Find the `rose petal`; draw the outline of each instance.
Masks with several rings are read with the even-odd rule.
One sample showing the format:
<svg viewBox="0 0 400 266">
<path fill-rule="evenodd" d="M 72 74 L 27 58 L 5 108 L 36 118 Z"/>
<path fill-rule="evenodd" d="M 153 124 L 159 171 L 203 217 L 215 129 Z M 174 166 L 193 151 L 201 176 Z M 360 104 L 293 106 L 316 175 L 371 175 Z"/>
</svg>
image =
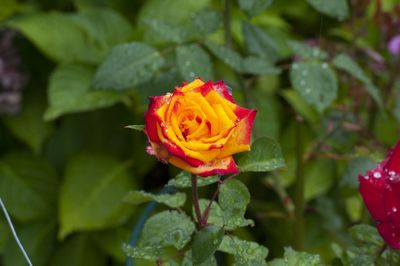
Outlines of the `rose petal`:
<svg viewBox="0 0 400 266">
<path fill-rule="evenodd" d="M 215 82 L 213 85 L 214 89 L 221 94 L 224 98 L 233 103 L 236 103 L 232 96 L 232 93 L 228 86 L 221 80 L 222 81 Z"/>
<path fill-rule="evenodd" d="M 383 223 L 379 223 L 377 226 L 379 232 L 382 237 L 389 246 L 395 249 L 400 249 L 400 225 L 396 223 L 389 222 L 385 222 Z"/>
<path fill-rule="evenodd" d="M 197 175 L 206 177 L 212 175 L 220 175 L 233 174 L 238 173 L 238 169 L 236 165 L 232 156 L 221 159 L 216 159 L 206 164 L 201 165 L 197 167 L 193 167 L 184 161 L 178 158 L 173 156 L 174 157 L 169 158 L 169 162 L 177 167 L 194 174 Z"/>
<path fill-rule="evenodd" d="M 250 146 L 251 134 L 254 121 L 256 115 L 256 111 L 243 108 L 241 108 L 240 115 L 242 116 L 241 120 L 237 124 L 237 125 L 233 130 L 232 134 L 219 154 L 219 158 L 220 158 L 241 152 L 250 150 Z"/>
<path fill-rule="evenodd" d="M 149 97 L 150 102 L 149 107 L 147 111 L 144 116 L 145 122 L 145 131 L 150 141 L 157 143 L 161 143 L 157 133 L 157 124 L 159 120 L 158 119 L 156 115 L 156 111 L 164 104 L 167 102 L 170 97 L 170 95 L 167 95 L 163 96 L 159 96 Z"/>
<path fill-rule="evenodd" d="M 400 140 L 396 145 L 389 153 L 385 162 L 384 164 L 383 162 L 383 167 L 386 172 L 387 173 L 391 176 L 400 174 Z"/>
<path fill-rule="evenodd" d="M 369 172 L 364 176 L 359 176 L 359 184 L 360 182 L 359 190 L 364 200 L 365 204 L 371 215 L 375 220 L 383 222 L 388 220 L 388 215 L 385 208 L 384 200 L 384 196 L 390 187 L 388 185 L 383 177 L 383 172 L 376 172 L 381 174 L 381 178 L 374 178 L 373 174 L 375 170 Z"/>
</svg>

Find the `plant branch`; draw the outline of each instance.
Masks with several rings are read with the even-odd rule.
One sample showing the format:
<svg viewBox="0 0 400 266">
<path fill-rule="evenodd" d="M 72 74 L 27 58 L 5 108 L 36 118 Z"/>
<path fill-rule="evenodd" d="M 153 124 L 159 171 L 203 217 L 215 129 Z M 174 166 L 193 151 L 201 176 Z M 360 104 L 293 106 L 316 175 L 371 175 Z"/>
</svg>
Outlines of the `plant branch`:
<svg viewBox="0 0 400 266">
<path fill-rule="evenodd" d="M 218 182 L 218 184 L 217 188 L 214 193 L 209 203 L 203 213 L 202 219 L 203 219 L 204 224 L 207 224 L 208 216 L 209 216 L 209 212 L 211 208 L 212 204 L 215 200 L 217 196 L 219 193 L 220 187 L 224 182 L 224 181 L 220 179 Z"/>
<path fill-rule="evenodd" d="M 192 198 L 196 216 L 198 222 L 200 227 L 203 227 L 204 225 L 203 221 L 199 204 L 198 187 L 197 180 L 197 176 L 193 174 L 191 175 L 192 187 Z"/>
</svg>

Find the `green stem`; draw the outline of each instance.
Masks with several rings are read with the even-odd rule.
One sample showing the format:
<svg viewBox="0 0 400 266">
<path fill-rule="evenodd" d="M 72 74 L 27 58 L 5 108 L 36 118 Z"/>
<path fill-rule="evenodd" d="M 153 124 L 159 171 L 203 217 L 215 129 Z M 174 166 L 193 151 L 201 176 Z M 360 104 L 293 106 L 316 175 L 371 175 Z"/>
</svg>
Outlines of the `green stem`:
<svg viewBox="0 0 400 266">
<path fill-rule="evenodd" d="M 229 0 L 223 0 L 224 2 L 224 11 L 223 15 L 224 19 L 224 27 L 225 39 L 225 43 L 226 47 L 231 48 L 232 44 L 231 24 L 231 1 Z"/>
<path fill-rule="evenodd" d="M 304 196 L 305 179 L 303 169 L 304 165 L 303 156 L 303 141 L 302 132 L 303 122 L 301 117 L 297 117 L 297 122 L 295 134 L 296 146 L 296 159 L 297 163 L 296 172 L 295 196 L 294 200 L 295 206 L 294 236 L 294 245 L 297 250 L 303 250 L 304 248 L 305 225 L 304 218 L 305 201 Z"/>
<path fill-rule="evenodd" d="M 192 189 L 192 198 L 196 216 L 196 218 L 198 222 L 200 227 L 203 227 L 203 221 L 200 208 L 199 202 L 198 189 L 197 180 L 197 176 L 193 174 L 191 175 Z"/>
</svg>

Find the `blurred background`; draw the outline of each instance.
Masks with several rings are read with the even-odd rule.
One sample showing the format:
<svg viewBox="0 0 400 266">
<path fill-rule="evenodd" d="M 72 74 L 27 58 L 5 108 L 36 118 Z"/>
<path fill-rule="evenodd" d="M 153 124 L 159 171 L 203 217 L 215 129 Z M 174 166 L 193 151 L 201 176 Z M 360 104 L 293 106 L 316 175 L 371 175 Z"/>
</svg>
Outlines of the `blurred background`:
<svg viewBox="0 0 400 266">
<path fill-rule="evenodd" d="M 267 136 L 280 142 L 287 168 L 269 173 L 245 173 L 238 177 L 249 187 L 252 197 L 247 216 L 255 221 L 255 226 L 235 231 L 241 238 L 255 241 L 269 248 L 269 259 L 282 256 L 283 247 L 293 245 L 295 180 L 300 170 L 305 179 L 306 236 L 304 246 L 298 248 L 320 255 L 325 263 L 338 263 L 334 247 L 353 245 L 347 229 L 352 225 L 371 222 L 357 191 L 357 176 L 374 166 L 398 140 L 400 115 L 400 0 L 284 0 L 74 0 L 0 0 L 0 194 L 11 215 L 23 243 L 35 266 L 46 265 L 124 265 L 123 243 L 128 241 L 135 223 L 143 208 L 122 203 L 122 199 L 129 190 L 139 189 L 156 193 L 179 172 L 176 168 L 163 164 L 146 154 L 146 138 L 144 133 L 123 128 L 131 124 L 142 124 L 149 96 L 163 94 L 198 76 L 205 80 L 224 80 L 232 89 L 233 95 L 241 105 L 257 109 L 253 139 Z M 0 264 L 7 266 L 26 265 L 2 215 L 0 215 Z M 212 189 L 204 188 L 199 191 L 203 197 L 211 197 Z M 221 258 L 222 265 L 230 265 L 230 258 Z"/>
</svg>

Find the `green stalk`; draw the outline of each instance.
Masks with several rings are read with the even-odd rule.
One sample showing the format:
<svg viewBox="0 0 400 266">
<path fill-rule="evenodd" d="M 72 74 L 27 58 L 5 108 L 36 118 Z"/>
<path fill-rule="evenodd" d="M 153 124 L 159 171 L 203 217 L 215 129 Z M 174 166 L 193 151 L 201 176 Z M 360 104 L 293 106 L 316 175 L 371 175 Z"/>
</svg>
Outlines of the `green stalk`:
<svg viewBox="0 0 400 266">
<path fill-rule="evenodd" d="M 296 160 L 297 164 L 296 171 L 295 195 L 294 199 L 295 207 L 294 236 L 294 247 L 298 250 L 304 250 L 305 223 L 304 218 L 305 200 L 304 195 L 305 179 L 304 174 L 303 145 L 303 122 L 301 117 L 297 117 L 297 123 L 295 132 L 296 148 Z"/>
<path fill-rule="evenodd" d="M 191 175 L 192 187 L 192 197 L 193 205 L 195 210 L 196 218 L 201 229 L 203 226 L 203 220 L 200 208 L 199 201 L 198 191 L 197 176 L 193 174 Z"/>
</svg>

